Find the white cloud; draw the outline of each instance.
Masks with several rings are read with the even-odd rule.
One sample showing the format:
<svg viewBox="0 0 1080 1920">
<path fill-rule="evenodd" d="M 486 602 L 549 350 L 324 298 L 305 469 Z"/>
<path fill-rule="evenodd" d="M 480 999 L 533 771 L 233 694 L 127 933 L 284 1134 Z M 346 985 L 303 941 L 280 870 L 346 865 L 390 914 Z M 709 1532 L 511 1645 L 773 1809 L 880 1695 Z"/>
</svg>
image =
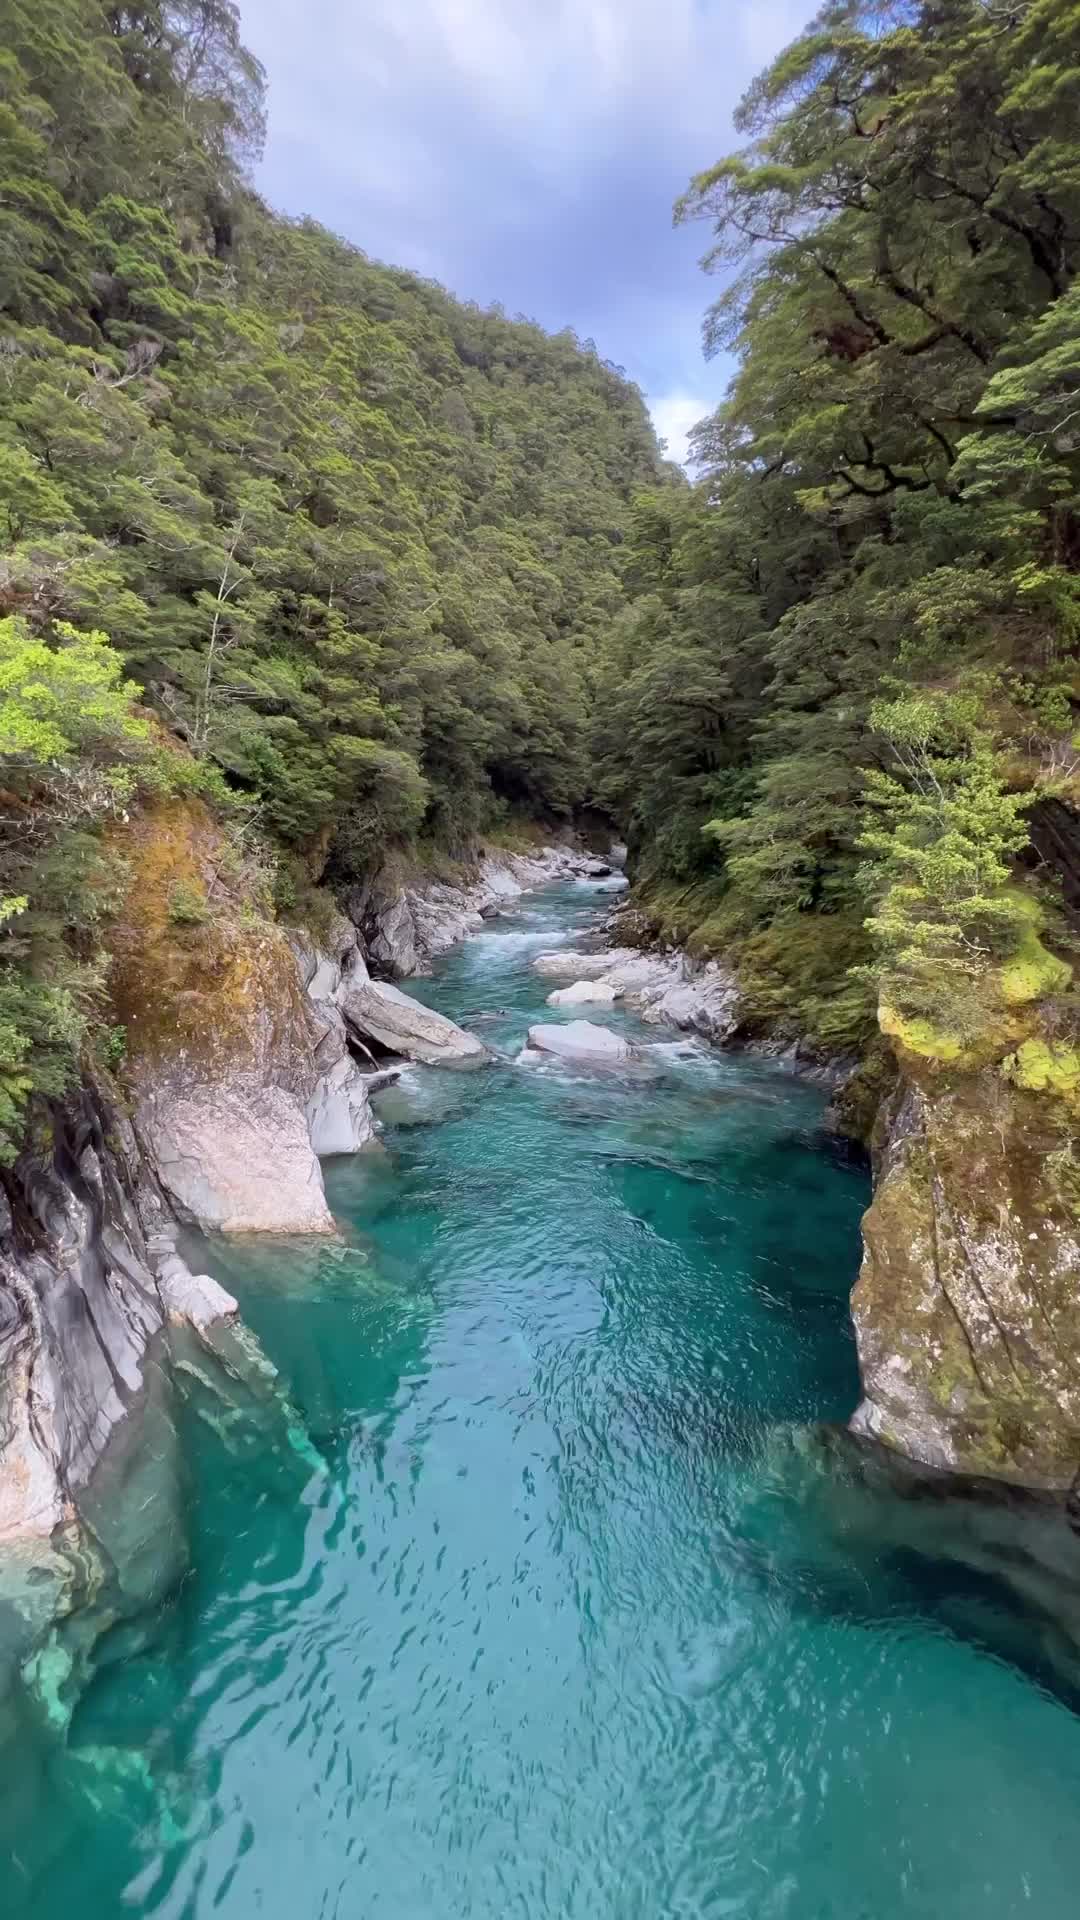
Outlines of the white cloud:
<svg viewBox="0 0 1080 1920">
<path fill-rule="evenodd" d="M 536 174 L 573 184 L 581 178 L 582 156 L 608 140 L 623 141 L 629 124 L 663 143 L 675 126 L 682 146 L 692 133 L 702 140 L 702 165 L 726 142 L 730 111 L 751 73 L 789 38 L 812 0 L 632 0 L 310 0 L 302 10 L 294 0 L 244 0 L 243 28 L 270 68 L 272 124 L 276 134 L 314 139 L 336 167 L 346 166 L 358 182 L 382 180 L 391 128 L 410 128 L 407 176 L 420 191 L 434 187 L 455 157 L 446 147 L 449 114 L 461 140 L 472 141 L 480 122 Z M 497 176 L 488 185 L 498 195 Z"/>
<path fill-rule="evenodd" d="M 678 390 L 649 399 L 649 408 L 658 437 L 667 442 L 667 457 L 685 466 L 689 458 L 688 437 L 692 428 L 716 409 L 716 400 L 710 401 L 701 394 Z"/>
<path fill-rule="evenodd" d="M 431 275 L 460 295 L 530 313 L 550 327 L 572 324 L 660 398 L 672 449 L 685 447 L 684 420 L 699 405 L 694 388 L 710 388 L 699 350 L 699 323 L 711 293 L 696 267 L 706 236 L 697 229 L 672 234 L 669 209 L 691 174 L 715 160 L 733 141 L 730 113 L 753 72 L 790 36 L 814 0 L 305 0 L 241 0 L 244 34 L 269 70 L 270 140 L 259 182 L 271 202 L 294 214 L 311 213 L 379 258 Z"/>
</svg>

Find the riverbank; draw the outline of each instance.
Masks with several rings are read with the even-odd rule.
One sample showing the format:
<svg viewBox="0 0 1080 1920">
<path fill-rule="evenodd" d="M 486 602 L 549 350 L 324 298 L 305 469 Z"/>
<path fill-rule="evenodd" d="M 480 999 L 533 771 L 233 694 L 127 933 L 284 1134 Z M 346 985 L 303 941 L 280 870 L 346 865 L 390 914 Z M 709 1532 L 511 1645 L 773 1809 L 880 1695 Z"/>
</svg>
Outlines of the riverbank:
<svg viewBox="0 0 1080 1920">
<path fill-rule="evenodd" d="M 384 1151 L 328 1160 L 323 1173 L 339 1239 L 195 1242 L 189 1257 L 215 1266 L 273 1372 L 282 1428 L 208 1398 L 193 1354 L 176 1422 L 186 1563 L 102 1648 L 65 1731 L 24 1717 L 0 1798 L 0 1838 L 21 1863 L 1 1889 L 16 1920 L 60 1920 L 77 1896 L 100 1910 L 282 1919 L 341 1903 L 499 1920 L 515 1905 L 592 1920 L 679 1911 L 707 1920 L 719 1889 L 740 1920 L 761 1920 L 763 1890 L 782 1920 L 865 1905 L 880 1920 L 909 1920 L 913 1833 L 923 1907 L 937 1917 L 967 1911 L 972 1847 L 978 1848 L 984 1910 L 1001 1920 L 1030 1892 L 1046 1920 L 1071 1913 L 1068 1836 L 1080 1779 L 1080 1725 L 1032 1675 L 1052 1673 L 1052 1633 L 1034 1587 L 1026 1614 L 995 1574 L 991 1535 L 968 1501 L 898 1499 L 810 1441 L 815 1422 L 845 1419 L 858 1394 L 846 1298 L 868 1184 L 822 1138 L 823 1092 L 774 1064 L 645 1022 L 631 1007 L 585 1010 L 641 1053 L 644 1072 L 516 1064 L 532 1024 L 574 1017 L 549 1008 L 538 953 L 588 947 L 605 899 L 574 883 L 519 899 L 410 987 L 419 1003 L 483 1036 L 487 1059 L 465 1075 L 413 1065 L 373 1096 Z M 956 1768 L 956 1725 L 974 1757 Z"/>
</svg>

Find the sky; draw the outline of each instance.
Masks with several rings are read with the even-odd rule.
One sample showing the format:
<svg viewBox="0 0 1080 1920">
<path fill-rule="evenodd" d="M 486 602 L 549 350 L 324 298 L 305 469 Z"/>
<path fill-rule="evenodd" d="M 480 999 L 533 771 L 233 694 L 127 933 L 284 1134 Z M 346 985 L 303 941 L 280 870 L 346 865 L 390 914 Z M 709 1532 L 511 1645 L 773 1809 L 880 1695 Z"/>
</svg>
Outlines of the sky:
<svg viewBox="0 0 1080 1920">
<path fill-rule="evenodd" d="M 436 279 L 458 296 L 526 316 L 553 330 L 569 325 L 641 385 L 672 458 L 685 459 L 688 428 L 716 407 L 730 374 L 730 362 L 704 359 L 701 318 L 718 289 L 700 270 L 708 228 L 672 226 L 671 206 L 690 178 L 736 144 L 730 115 L 750 77 L 802 27 L 812 0 L 240 0 L 245 37 L 269 75 L 269 136 L 257 183 L 270 204 L 292 215 L 309 214 L 379 259 Z"/>
</svg>

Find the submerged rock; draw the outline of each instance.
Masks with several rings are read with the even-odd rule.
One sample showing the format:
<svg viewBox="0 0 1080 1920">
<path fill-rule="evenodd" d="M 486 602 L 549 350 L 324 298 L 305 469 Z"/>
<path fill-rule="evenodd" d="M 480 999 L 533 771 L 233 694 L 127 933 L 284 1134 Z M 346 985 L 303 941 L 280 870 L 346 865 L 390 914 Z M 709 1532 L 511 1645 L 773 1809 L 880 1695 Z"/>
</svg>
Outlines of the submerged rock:
<svg viewBox="0 0 1080 1920">
<path fill-rule="evenodd" d="M 606 1064 L 616 1064 L 634 1059 L 635 1051 L 620 1033 L 588 1021 L 578 1020 L 563 1025 L 541 1024 L 530 1027 L 528 1037 L 530 1049 L 572 1061 Z"/>
<path fill-rule="evenodd" d="M 554 1007 L 593 1004 L 612 1005 L 617 997 L 616 987 L 607 982 L 582 980 L 567 988 L 557 989 L 547 996 L 547 1004 Z"/>
<path fill-rule="evenodd" d="M 487 1051 L 477 1038 L 392 985 L 369 980 L 352 983 L 340 1002 L 347 1025 L 362 1039 L 373 1041 L 377 1046 L 423 1064 L 459 1067 L 479 1065 L 487 1058 Z"/>
</svg>

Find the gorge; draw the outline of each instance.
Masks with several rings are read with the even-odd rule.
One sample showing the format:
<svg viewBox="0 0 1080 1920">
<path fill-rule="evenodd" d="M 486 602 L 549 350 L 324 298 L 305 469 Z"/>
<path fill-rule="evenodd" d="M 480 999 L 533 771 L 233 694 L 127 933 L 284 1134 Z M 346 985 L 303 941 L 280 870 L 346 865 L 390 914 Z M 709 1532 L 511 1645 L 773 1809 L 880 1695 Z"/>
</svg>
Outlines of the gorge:
<svg viewBox="0 0 1080 1920">
<path fill-rule="evenodd" d="M 867 1181 L 822 1133 L 824 1090 L 765 1057 L 724 1053 L 619 1008 L 587 1011 L 633 1042 L 636 1068 L 519 1064 L 529 1025 L 553 1018 L 541 953 L 593 947 L 607 907 L 586 881 L 568 881 L 509 906 L 409 992 L 483 1035 L 489 1063 L 467 1073 L 415 1067 L 374 1097 L 383 1151 L 326 1162 L 326 1186 L 341 1240 L 186 1243 L 238 1300 L 271 1378 L 190 1360 L 171 1449 L 161 1408 L 144 1441 L 136 1542 L 104 1535 L 136 1601 L 126 1544 L 144 1583 L 143 1603 L 106 1633 L 64 1733 L 39 1712 L 4 1747 L 3 1842 L 14 1860 L 5 1910 L 51 1920 L 79 1897 L 104 1910 L 289 1914 L 388 1901 L 402 1914 L 501 1914 L 518 1902 L 565 1914 L 739 1911 L 959 1912 L 969 1896 L 973 1848 L 987 1911 L 1072 1912 L 1071 1833 L 1080 1766 L 1075 1547 L 1049 1563 L 1038 1516 L 886 1482 L 812 1440 L 812 1422 L 845 1419 L 858 1393 L 846 1302 Z M 187 1572 L 170 1564 L 181 1513 Z"/>
<path fill-rule="evenodd" d="M 734 356 L 727 398 L 694 432 L 695 479 L 665 458 L 639 389 L 589 341 L 462 300 L 260 200 L 251 173 L 265 129 L 265 78 L 232 0 L 3 0 L 0 113 L 0 1891 L 12 1913 L 319 1913 L 820 1916 L 1070 1912 L 1070 1811 L 1080 1771 L 1080 299 L 1080 29 L 1066 0 L 833 0 L 751 85 L 734 121 L 742 145 L 693 179 L 675 214 L 704 224 L 719 288 L 705 342 Z"/>
</svg>

